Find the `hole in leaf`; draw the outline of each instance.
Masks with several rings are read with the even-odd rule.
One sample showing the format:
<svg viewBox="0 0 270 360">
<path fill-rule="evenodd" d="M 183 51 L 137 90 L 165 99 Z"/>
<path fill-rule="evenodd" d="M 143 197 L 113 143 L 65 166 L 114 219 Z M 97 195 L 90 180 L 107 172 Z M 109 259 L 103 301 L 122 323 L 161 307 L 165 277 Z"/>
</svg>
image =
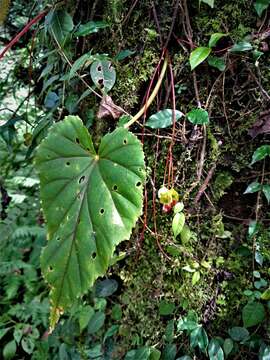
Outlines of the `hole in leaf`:
<svg viewBox="0 0 270 360">
<path fill-rule="evenodd" d="M 128 144 L 127 143 L 127 139 L 124 139 L 123 142 L 124 145 Z"/>
<path fill-rule="evenodd" d="M 70 162 L 66 162 L 66 166 L 69 166 L 70 164 Z"/>
<path fill-rule="evenodd" d="M 141 182 L 140 181 L 136 183 L 136 186 L 139 187 L 141 186 Z"/>
<path fill-rule="evenodd" d="M 97 68 L 98 71 L 101 71 L 102 69 L 103 68 L 99 65 Z"/>
<path fill-rule="evenodd" d="M 58 235 L 56 238 L 56 241 L 59 241 L 60 239 L 60 237 Z"/>
<path fill-rule="evenodd" d="M 112 70 L 112 63 L 109 63 L 108 68 L 111 72 Z"/>
<path fill-rule="evenodd" d="M 49 266 L 48 269 L 49 272 L 52 272 L 53 269 L 52 266 Z"/>
<path fill-rule="evenodd" d="M 93 252 L 91 256 L 93 260 L 94 259 L 95 259 L 97 255 L 96 252 Z"/>
<path fill-rule="evenodd" d="M 114 191 L 117 191 L 118 187 L 117 185 L 114 185 L 113 188 Z"/>
<path fill-rule="evenodd" d="M 79 180 L 79 184 L 83 183 L 85 179 L 85 176 L 81 176 Z"/>
<path fill-rule="evenodd" d="M 104 82 L 103 79 L 99 79 L 98 82 L 100 85 L 103 85 Z"/>
<path fill-rule="evenodd" d="M 80 142 L 78 138 L 75 139 L 75 140 L 77 144 L 80 144 Z"/>
<path fill-rule="evenodd" d="M 86 151 L 90 151 L 90 148 L 89 147 L 85 148 L 88 150 Z"/>
<path fill-rule="evenodd" d="M 102 207 L 100 210 L 100 214 L 103 215 L 105 211 Z"/>
</svg>

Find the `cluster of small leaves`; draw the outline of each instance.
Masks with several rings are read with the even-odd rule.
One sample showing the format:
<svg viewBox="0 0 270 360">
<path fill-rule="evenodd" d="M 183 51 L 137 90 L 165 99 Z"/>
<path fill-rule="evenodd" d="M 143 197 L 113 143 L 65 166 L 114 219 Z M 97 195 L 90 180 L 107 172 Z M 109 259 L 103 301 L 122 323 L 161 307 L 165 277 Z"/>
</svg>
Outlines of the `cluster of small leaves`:
<svg viewBox="0 0 270 360">
<path fill-rule="evenodd" d="M 270 185 L 268 184 L 264 184 L 257 181 L 253 181 L 255 182 L 250 183 L 244 193 L 245 194 L 255 193 L 261 191 L 262 191 L 265 196 L 269 205 L 270 201 Z M 252 157 L 252 160 L 251 165 L 255 164 L 257 162 L 265 159 L 270 156 L 270 145 L 262 145 L 255 151 Z"/>
</svg>

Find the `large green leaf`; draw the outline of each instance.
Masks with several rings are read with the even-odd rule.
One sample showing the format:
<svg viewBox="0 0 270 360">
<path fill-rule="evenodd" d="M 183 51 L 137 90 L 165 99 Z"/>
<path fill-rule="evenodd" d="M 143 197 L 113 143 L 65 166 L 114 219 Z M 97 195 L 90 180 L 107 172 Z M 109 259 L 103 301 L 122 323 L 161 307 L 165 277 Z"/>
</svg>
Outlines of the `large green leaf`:
<svg viewBox="0 0 270 360">
<path fill-rule="evenodd" d="M 67 116 L 65 120 L 54 125 L 51 129 L 48 136 L 39 146 L 36 159 L 36 167 L 39 174 L 41 186 L 41 198 L 48 229 L 48 243 L 42 254 L 41 261 L 42 271 L 51 288 L 51 326 L 54 327 L 62 311 L 73 304 L 74 300 L 86 292 L 98 276 L 103 275 L 107 269 L 115 248 L 121 241 L 129 239 L 132 230 L 138 217 L 141 213 L 143 200 L 142 189 L 145 177 L 143 150 L 140 141 L 132 134 L 123 128 L 119 128 L 102 138 L 98 153 L 94 148 L 91 137 L 78 116 Z"/>
</svg>

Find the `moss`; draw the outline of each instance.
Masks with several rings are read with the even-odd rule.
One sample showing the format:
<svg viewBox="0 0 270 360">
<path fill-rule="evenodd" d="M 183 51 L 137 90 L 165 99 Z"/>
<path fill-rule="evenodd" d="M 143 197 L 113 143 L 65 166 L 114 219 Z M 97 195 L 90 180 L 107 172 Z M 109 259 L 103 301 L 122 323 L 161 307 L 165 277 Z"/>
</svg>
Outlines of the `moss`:
<svg viewBox="0 0 270 360">
<path fill-rule="evenodd" d="M 117 98 L 119 105 L 126 109 L 126 110 L 131 111 L 138 103 L 140 99 L 140 90 L 145 83 L 150 80 L 154 73 L 155 67 L 159 60 L 159 55 L 153 50 L 149 49 L 145 49 L 142 55 L 136 57 L 123 66 L 121 63 L 116 64 L 117 77 L 117 81 L 112 93 L 114 98 Z"/>
<path fill-rule="evenodd" d="M 216 32 L 229 33 L 234 42 L 243 39 L 246 35 L 251 33 L 252 29 L 256 27 L 256 22 L 257 20 L 255 10 L 251 12 L 251 1 L 244 0 L 230 1 L 225 1 L 219 0 L 215 2 L 215 6 L 213 10 L 211 10 L 206 6 L 202 6 L 200 10 L 193 19 L 192 25 L 195 30 L 194 33 L 196 33 L 198 44 L 206 42 L 211 34 Z"/>
</svg>

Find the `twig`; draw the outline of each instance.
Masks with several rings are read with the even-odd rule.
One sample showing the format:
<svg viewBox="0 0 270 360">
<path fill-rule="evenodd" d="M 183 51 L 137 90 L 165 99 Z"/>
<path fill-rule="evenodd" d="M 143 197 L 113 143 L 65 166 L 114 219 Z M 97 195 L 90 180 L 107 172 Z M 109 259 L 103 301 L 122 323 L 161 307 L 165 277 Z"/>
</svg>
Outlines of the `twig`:
<svg viewBox="0 0 270 360">
<path fill-rule="evenodd" d="M 153 90 L 153 91 L 146 102 L 146 103 L 140 110 L 129 122 L 124 125 L 125 129 L 129 127 L 139 119 L 145 112 L 149 107 L 155 98 L 159 90 L 166 72 L 168 64 L 168 58 L 166 54 L 164 61 L 162 69 L 155 87 Z"/>
<path fill-rule="evenodd" d="M 36 16 L 36 17 L 29 22 L 6 46 L 2 51 L 0 54 L 0 61 L 8 51 L 9 50 L 10 50 L 13 45 L 17 43 L 24 34 L 35 24 L 39 21 L 47 14 L 48 10 L 46 10 L 44 11 Z"/>
<path fill-rule="evenodd" d="M 171 37 L 175 24 L 177 13 L 179 6 L 180 0 L 176 0 L 175 6 L 174 7 L 174 11 L 173 13 L 171 25 L 168 36 L 167 37 L 166 41 L 164 45 L 164 48 L 167 49 L 168 44 L 171 38 Z"/>
<path fill-rule="evenodd" d="M 208 173 L 207 177 L 205 178 L 204 182 L 200 188 L 195 198 L 194 202 L 197 203 L 198 203 L 200 199 L 210 182 L 213 176 L 214 172 L 216 168 L 216 164 L 213 164 L 209 172 Z"/>
</svg>

